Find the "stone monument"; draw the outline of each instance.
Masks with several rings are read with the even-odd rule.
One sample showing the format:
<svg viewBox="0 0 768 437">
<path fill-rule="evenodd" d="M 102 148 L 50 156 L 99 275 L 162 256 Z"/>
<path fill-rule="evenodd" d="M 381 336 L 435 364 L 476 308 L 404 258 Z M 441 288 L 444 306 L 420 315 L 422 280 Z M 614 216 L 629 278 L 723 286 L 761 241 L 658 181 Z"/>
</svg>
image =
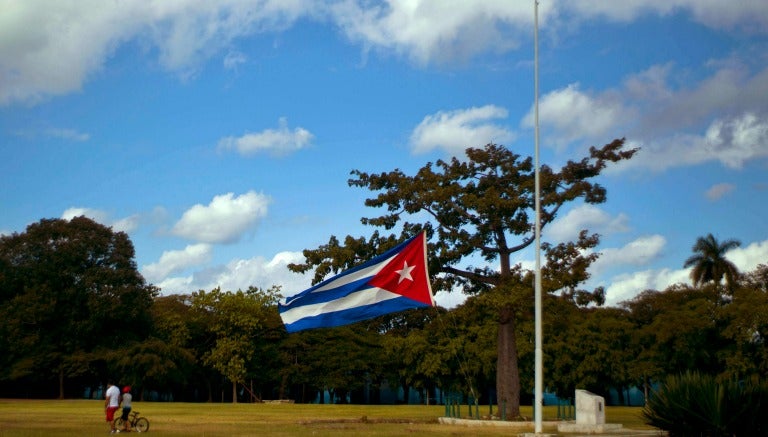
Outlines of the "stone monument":
<svg viewBox="0 0 768 437">
<path fill-rule="evenodd" d="M 576 424 L 596 425 L 605 424 L 605 402 L 603 397 L 581 389 L 576 389 L 575 394 Z"/>
<path fill-rule="evenodd" d="M 575 392 L 575 403 L 576 417 L 575 422 L 565 423 L 558 424 L 558 431 L 573 433 L 577 432 L 595 434 L 610 432 L 616 432 L 622 428 L 622 424 L 606 424 L 605 407 L 605 401 L 603 397 L 594 394 L 586 390 L 578 389 Z"/>
</svg>

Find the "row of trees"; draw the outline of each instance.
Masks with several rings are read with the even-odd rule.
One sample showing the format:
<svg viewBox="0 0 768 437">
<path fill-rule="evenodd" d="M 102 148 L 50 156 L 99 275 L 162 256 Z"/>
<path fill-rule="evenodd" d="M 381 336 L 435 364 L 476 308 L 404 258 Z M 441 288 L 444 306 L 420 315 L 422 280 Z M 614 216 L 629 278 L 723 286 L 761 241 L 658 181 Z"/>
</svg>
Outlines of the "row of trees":
<svg viewBox="0 0 768 437">
<path fill-rule="evenodd" d="M 174 400 L 205 401 L 289 398 L 311 403 L 325 390 L 341 401 L 378 403 L 385 381 L 389 387 L 420 390 L 425 398 L 435 397 L 435 388 L 496 402 L 496 303 L 491 295 L 475 295 L 453 310 L 434 308 L 404 312 L 345 327 L 286 334 L 276 310 L 278 290 L 201 291 L 187 295 L 156 296 L 155 289 L 137 282 L 97 282 L 70 294 L 38 291 L 38 282 L 28 282 L 27 275 L 42 274 L 18 268 L 26 262 L 17 257 L 15 269 L 3 268 L 3 285 L 27 283 L 10 300 L 7 293 L 2 306 L 0 396 L 55 397 L 77 397 L 114 376 L 138 389 L 140 398 L 153 391 Z M 768 373 L 768 266 L 762 265 L 725 287 L 712 280 L 692 286 L 678 285 L 663 291 L 648 290 L 617 308 L 586 307 L 558 296 L 549 295 L 544 303 L 546 384 L 549 389 L 567 397 L 578 387 L 601 393 L 633 386 L 644 387 L 669 375 L 693 369 L 728 379 L 744 379 Z M 31 266 L 56 260 L 58 267 L 111 265 L 115 278 L 134 278 L 130 264 L 120 265 L 116 256 L 90 249 L 87 258 L 65 250 L 56 256 L 38 250 L 33 240 L 56 241 L 57 250 L 83 237 L 92 238 L 103 230 L 113 250 L 123 247 L 120 236 L 87 219 L 77 218 L 70 222 L 45 220 L 31 226 L 27 233 L 2 239 L 2 254 L 26 252 Z M 523 401 L 529 397 L 533 383 L 533 322 L 530 314 L 521 316 L 517 331 Z M 40 228 L 70 231 L 47 235 Z M 73 275 L 86 283 L 89 273 Z"/>
</svg>

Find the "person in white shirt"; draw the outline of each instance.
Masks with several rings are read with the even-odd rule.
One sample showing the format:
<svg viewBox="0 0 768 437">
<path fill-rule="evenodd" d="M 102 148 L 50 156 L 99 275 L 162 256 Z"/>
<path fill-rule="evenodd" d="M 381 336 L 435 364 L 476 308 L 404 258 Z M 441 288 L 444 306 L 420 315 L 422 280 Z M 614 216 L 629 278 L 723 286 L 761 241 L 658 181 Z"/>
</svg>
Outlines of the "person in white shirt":
<svg viewBox="0 0 768 437">
<path fill-rule="evenodd" d="M 114 413 L 118 410 L 120 403 L 120 389 L 112 383 L 112 380 L 107 383 L 108 388 L 105 395 L 105 406 L 106 420 L 110 426 L 110 433 L 115 433 L 116 431 L 114 421 Z"/>
</svg>

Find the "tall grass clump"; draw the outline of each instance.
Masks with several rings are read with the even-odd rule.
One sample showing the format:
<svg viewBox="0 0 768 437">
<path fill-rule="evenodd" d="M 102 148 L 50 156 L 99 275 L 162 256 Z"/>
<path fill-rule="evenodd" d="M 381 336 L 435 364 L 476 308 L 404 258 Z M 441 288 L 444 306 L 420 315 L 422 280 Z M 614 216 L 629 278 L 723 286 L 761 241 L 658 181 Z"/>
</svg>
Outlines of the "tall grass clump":
<svg viewBox="0 0 768 437">
<path fill-rule="evenodd" d="M 677 376 L 671 376 L 650 396 L 642 414 L 644 423 L 669 432 L 670 436 L 693 436 L 706 437 L 768 435 L 768 415 L 765 410 L 768 406 L 768 384 L 755 380 L 718 382 L 715 377 L 694 372 L 690 372 Z"/>
</svg>

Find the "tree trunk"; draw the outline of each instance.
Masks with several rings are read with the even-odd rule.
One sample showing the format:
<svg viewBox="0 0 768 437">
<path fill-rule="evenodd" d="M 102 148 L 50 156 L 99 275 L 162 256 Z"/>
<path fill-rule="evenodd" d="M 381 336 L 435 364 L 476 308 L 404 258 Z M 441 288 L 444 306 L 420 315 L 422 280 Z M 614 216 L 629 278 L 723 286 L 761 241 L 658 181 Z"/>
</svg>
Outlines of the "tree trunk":
<svg viewBox="0 0 768 437">
<path fill-rule="evenodd" d="M 64 398 L 64 371 L 62 366 L 59 371 L 59 400 L 63 400 Z"/>
<path fill-rule="evenodd" d="M 232 383 L 232 393 L 233 399 L 232 403 L 235 404 L 237 403 L 237 384 L 234 380 Z"/>
<path fill-rule="evenodd" d="M 648 379 L 644 374 L 643 376 L 643 391 L 644 397 L 643 402 L 644 406 L 647 405 L 648 396 L 649 388 Z"/>
<path fill-rule="evenodd" d="M 287 398 L 285 392 L 286 394 L 286 388 L 288 381 L 287 374 L 283 374 L 281 378 L 281 382 L 279 388 L 279 390 L 278 399 L 282 400 Z"/>
<path fill-rule="evenodd" d="M 520 415 L 520 382 L 515 329 L 514 312 L 511 306 L 507 305 L 500 310 L 497 349 L 497 400 L 500 413 L 504 411 L 501 416 L 509 419 L 517 419 Z"/>
<path fill-rule="evenodd" d="M 618 404 L 622 406 L 626 406 L 624 394 L 624 388 L 620 386 L 620 387 L 617 388 L 618 400 Z"/>
</svg>

